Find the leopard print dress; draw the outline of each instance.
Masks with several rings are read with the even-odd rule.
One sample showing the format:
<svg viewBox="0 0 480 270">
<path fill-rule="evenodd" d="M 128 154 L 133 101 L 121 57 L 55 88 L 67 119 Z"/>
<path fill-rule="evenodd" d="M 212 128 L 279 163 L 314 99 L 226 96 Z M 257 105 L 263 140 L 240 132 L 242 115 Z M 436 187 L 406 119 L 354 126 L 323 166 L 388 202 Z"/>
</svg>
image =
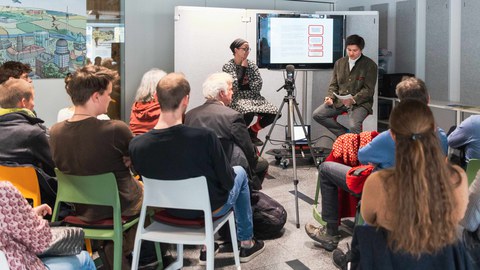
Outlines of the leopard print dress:
<svg viewBox="0 0 480 270">
<path fill-rule="evenodd" d="M 242 84 L 248 84 L 247 90 L 240 90 L 240 86 L 239 79 L 237 75 L 237 69 L 241 68 L 241 65 L 236 65 L 232 58 L 229 62 L 224 65 L 222 70 L 233 77 L 233 92 L 234 90 L 232 101 L 230 105 L 231 108 L 243 114 L 250 113 L 254 113 L 277 114 L 278 110 L 276 106 L 266 100 L 260 93 L 263 82 L 256 64 L 247 59 L 248 65 Z"/>
</svg>

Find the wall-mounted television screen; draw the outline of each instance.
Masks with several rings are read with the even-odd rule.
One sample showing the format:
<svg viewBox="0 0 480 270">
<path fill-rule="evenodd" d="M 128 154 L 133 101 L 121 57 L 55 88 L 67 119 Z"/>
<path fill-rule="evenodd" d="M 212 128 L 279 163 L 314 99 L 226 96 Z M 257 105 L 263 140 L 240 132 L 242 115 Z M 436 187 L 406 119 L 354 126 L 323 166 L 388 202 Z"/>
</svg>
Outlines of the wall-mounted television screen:
<svg viewBox="0 0 480 270">
<path fill-rule="evenodd" d="M 301 14 L 267 14 L 257 13 L 257 64 L 259 68 L 278 69 L 283 69 L 288 65 L 294 65 L 296 69 L 325 69 L 332 68 L 335 61 L 344 56 L 345 20 L 345 15 Z"/>
</svg>

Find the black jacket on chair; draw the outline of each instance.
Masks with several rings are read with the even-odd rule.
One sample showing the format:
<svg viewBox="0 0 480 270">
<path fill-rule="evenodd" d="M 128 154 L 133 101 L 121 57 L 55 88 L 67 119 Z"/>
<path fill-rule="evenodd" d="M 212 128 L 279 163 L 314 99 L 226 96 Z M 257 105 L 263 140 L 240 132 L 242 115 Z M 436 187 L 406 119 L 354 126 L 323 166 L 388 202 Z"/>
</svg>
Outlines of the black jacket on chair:
<svg viewBox="0 0 480 270">
<path fill-rule="evenodd" d="M 43 125 L 44 121 L 36 117 L 34 117 L 23 111 L 19 111 L 0 114 L 0 164 L 10 166 L 32 164 L 36 169 L 41 192 L 42 203 L 46 203 L 53 207 L 55 201 L 57 185 L 55 180 L 54 163 L 51 155 L 46 127 Z"/>
</svg>

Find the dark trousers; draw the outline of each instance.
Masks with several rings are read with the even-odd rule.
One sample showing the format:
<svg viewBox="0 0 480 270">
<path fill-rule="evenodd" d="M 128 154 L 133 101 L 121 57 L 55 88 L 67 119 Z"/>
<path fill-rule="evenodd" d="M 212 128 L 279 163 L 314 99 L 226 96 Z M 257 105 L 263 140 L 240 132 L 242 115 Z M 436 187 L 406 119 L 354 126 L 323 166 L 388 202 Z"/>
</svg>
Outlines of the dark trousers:
<svg viewBox="0 0 480 270">
<path fill-rule="evenodd" d="M 346 176 L 347 172 L 351 169 L 351 167 L 340 163 L 327 161 L 322 163 L 321 163 L 318 169 L 319 171 L 319 176 L 321 192 L 322 206 L 322 219 L 328 223 L 338 223 L 338 189 L 339 187 L 349 192 L 346 182 Z"/>
</svg>

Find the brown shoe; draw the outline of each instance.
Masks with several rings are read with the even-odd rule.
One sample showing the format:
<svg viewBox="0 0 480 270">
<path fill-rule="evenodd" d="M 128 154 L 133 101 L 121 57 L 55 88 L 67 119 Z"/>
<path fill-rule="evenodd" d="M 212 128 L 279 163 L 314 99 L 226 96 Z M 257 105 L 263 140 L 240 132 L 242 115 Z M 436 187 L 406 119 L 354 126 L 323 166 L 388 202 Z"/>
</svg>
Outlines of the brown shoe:
<svg viewBox="0 0 480 270">
<path fill-rule="evenodd" d="M 328 251 L 332 251 L 336 249 L 338 245 L 339 240 L 339 236 L 337 235 L 331 235 L 327 234 L 326 228 L 323 226 L 316 226 L 308 222 L 305 226 L 305 230 L 308 236 L 319 244 L 320 246 Z"/>
</svg>

